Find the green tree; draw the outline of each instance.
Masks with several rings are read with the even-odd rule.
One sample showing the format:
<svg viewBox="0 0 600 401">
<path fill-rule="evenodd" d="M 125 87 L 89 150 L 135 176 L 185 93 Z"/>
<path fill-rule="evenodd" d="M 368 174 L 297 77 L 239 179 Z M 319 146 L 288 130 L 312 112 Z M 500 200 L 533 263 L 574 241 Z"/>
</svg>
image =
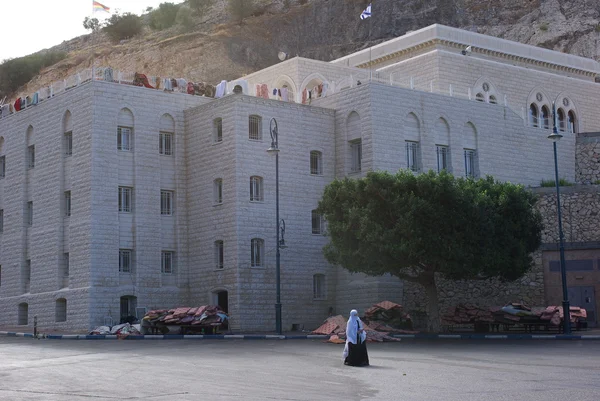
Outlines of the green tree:
<svg viewBox="0 0 600 401">
<path fill-rule="evenodd" d="M 138 34 L 142 31 L 142 23 L 141 19 L 138 15 L 131 13 L 125 13 L 121 15 L 115 12 L 105 23 L 104 30 L 113 41 L 117 41 L 130 38 Z"/>
<path fill-rule="evenodd" d="M 194 26 L 194 19 L 192 14 L 192 10 L 187 6 L 181 6 L 178 11 L 177 15 L 176 20 L 177 25 L 179 25 L 181 32 L 187 32 L 191 31 Z"/>
<path fill-rule="evenodd" d="M 188 0 L 189 7 L 193 10 L 195 15 L 201 18 L 205 15 L 208 9 L 213 5 L 214 1 L 215 0 Z"/>
<path fill-rule="evenodd" d="M 97 18 L 93 18 L 85 17 L 84 22 L 83 20 L 83 25 L 86 30 L 90 30 L 94 32 L 98 30 L 100 26 L 99 20 Z"/>
<path fill-rule="evenodd" d="M 254 11 L 255 6 L 253 0 L 228 0 L 228 10 L 234 20 L 240 23 L 246 18 L 250 16 Z"/>
<path fill-rule="evenodd" d="M 153 10 L 149 14 L 149 24 L 151 28 L 158 30 L 163 30 L 172 27 L 175 23 L 176 19 L 180 6 L 173 3 L 166 2 L 160 4 L 158 8 Z"/>
<path fill-rule="evenodd" d="M 417 283 L 424 288 L 428 298 L 427 312 L 429 331 L 438 331 L 440 322 L 436 279 L 441 277 L 452 280 L 497 278 L 504 281 L 513 281 L 525 274 L 532 265 L 532 254 L 541 244 L 541 216 L 535 207 L 536 197 L 522 186 L 498 182 L 490 177 L 479 180 L 456 178 L 445 172 L 438 174 L 432 172 L 417 175 L 404 170 L 394 174 L 373 171 L 361 180 L 336 180 L 327 186 L 318 209 L 328 222 L 329 243 L 324 249 L 324 255 L 330 263 L 341 266 L 352 272 L 361 272 L 371 275 L 382 275 L 388 273 L 401 279 Z"/>
</svg>

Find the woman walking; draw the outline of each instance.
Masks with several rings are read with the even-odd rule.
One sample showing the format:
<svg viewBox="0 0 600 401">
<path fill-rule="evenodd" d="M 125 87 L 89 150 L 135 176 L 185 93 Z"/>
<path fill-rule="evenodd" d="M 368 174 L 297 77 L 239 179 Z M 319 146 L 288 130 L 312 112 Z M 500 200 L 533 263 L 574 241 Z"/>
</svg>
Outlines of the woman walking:
<svg viewBox="0 0 600 401">
<path fill-rule="evenodd" d="M 357 309 L 350 312 L 350 317 L 347 323 L 346 332 L 346 342 L 343 354 L 344 362 L 345 365 L 356 366 L 369 366 L 369 361 L 366 346 L 366 333 L 364 330 L 364 326 L 358 315 Z"/>
</svg>

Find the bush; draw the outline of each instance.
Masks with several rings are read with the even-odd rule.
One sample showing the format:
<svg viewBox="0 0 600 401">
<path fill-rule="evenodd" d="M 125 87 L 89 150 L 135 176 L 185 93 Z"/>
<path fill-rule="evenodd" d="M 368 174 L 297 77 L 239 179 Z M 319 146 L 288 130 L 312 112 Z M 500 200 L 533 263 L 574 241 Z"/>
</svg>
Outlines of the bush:
<svg viewBox="0 0 600 401">
<path fill-rule="evenodd" d="M 178 11 L 176 18 L 176 22 L 178 26 L 180 26 L 182 32 L 189 32 L 194 26 L 194 20 L 192 15 L 192 11 L 189 7 L 185 6 L 181 6 Z"/>
<path fill-rule="evenodd" d="M 107 21 L 104 30 L 112 41 L 117 41 L 130 38 L 138 34 L 142 31 L 142 25 L 141 18 L 135 14 L 129 13 L 120 14 L 113 14 Z"/>
<path fill-rule="evenodd" d="M 234 20 L 240 23 L 246 18 L 250 16 L 254 11 L 254 2 L 251 0 L 228 0 L 228 10 L 230 14 Z"/>
<path fill-rule="evenodd" d="M 539 25 L 539 29 L 544 32 L 548 30 L 548 23 L 543 23 Z"/>
<path fill-rule="evenodd" d="M 158 8 L 150 11 L 149 16 L 149 24 L 151 28 L 158 30 L 163 30 L 171 27 L 175 24 L 178 13 L 180 6 L 173 3 L 164 2 L 160 4 Z"/>
<path fill-rule="evenodd" d="M 213 4 L 214 0 L 188 0 L 188 2 L 189 6 L 198 17 L 203 17 L 205 14 L 208 8 L 210 8 Z"/>
<path fill-rule="evenodd" d="M 6 60 L 0 65 L 0 99 L 13 93 L 20 87 L 26 84 L 44 68 L 52 65 L 62 60 L 66 57 L 66 53 L 54 51 L 46 51 L 37 53 L 24 57 Z"/>
<path fill-rule="evenodd" d="M 556 185 L 555 180 L 542 180 L 540 186 L 543 187 L 555 187 Z M 559 186 L 573 186 L 574 184 L 570 182 L 563 178 L 559 178 Z"/>
</svg>

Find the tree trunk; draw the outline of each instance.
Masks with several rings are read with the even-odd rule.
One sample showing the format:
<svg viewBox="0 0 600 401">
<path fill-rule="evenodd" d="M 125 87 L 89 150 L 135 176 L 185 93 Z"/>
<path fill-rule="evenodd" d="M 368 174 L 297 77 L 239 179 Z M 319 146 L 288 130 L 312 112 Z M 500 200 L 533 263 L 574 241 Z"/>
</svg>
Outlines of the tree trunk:
<svg viewBox="0 0 600 401">
<path fill-rule="evenodd" d="M 429 276 L 421 283 L 423 286 L 427 295 L 427 328 L 428 332 L 436 333 L 440 332 L 440 324 L 439 303 L 436 283 L 434 274 L 432 274 Z"/>
</svg>

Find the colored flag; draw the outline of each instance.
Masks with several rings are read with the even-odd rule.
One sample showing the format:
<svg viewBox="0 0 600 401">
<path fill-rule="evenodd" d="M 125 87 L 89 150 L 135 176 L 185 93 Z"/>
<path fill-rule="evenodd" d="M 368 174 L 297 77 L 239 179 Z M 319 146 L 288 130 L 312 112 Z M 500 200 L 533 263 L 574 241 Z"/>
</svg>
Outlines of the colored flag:
<svg viewBox="0 0 600 401">
<path fill-rule="evenodd" d="M 93 1 L 93 12 L 100 11 L 110 12 L 110 8 L 96 1 Z"/>
<path fill-rule="evenodd" d="M 370 2 L 366 9 L 362 12 L 360 16 L 361 20 L 363 20 L 367 18 L 371 17 L 371 4 Z"/>
</svg>

